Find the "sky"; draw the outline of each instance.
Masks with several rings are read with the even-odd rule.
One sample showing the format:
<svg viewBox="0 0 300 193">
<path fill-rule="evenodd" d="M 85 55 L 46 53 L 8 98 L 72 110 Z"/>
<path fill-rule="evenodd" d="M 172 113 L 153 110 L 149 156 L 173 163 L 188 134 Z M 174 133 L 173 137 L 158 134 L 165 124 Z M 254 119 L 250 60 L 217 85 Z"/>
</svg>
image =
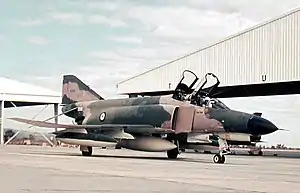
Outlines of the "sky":
<svg viewBox="0 0 300 193">
<path fill-rule="evenodd" d="M 11 0 L 2 2 L 0 8 L 0 52 L 1 64 L 0 77 L 6 77 L 51 89 L 60 93 L 63 74 L 74 74 L 84 81 L 105 98 L 117 98 L 116 84 L 125 79 L 168 62 L 245 29 L 285 13 L 300 6 L 300 1 L 296 0 L 281 1 L 277 0 L 170 0 L 163 1 L 157 0 L 148 1 L 124 0 L 107 1 L 83 0 L 46 0 L 42 1 L 32 0 L 21 1 Z M 284 97 L 261 98 L 257 97 L 249 99 L 227 99 L 223 101 L 231 107 L 246 111 L 262 111 L 265 117 L 269 117 L 281 126 L 294 129 L 292 133 L 277 133 L 265 138 L 274 143 L 283 143 L 282 139 L 287 137 L 291 139 L 284 143 L 295 147 L 297 139 L 300 147 L 300 133 L 293 126 L 299 113 L 287 101 L 293 100 L 293 104 L 298 104 L 298 96 L 292 96 L 288 99 Z M 44 107 L 31 108 L 26 107 L 17 109 L 17 115 L 30 118 Z M 52 107 L 47 107 L 46 111 L 38 116 L 37 120 L 52 116 Z M 291 121 L 279 119 L 281 113 L 288 111 Z M 6 113 L 7 116 L 16 115 L 16 110 L 9 109 Z M 277 108 L 285 110 L 273 110 L 274 105 L 281 105 Z M 70 120 L 63 117 L 59 120 L 70 122 Z M 8 122 L 7 126 L 13 126 L 14 123 Z"/>
</svg>

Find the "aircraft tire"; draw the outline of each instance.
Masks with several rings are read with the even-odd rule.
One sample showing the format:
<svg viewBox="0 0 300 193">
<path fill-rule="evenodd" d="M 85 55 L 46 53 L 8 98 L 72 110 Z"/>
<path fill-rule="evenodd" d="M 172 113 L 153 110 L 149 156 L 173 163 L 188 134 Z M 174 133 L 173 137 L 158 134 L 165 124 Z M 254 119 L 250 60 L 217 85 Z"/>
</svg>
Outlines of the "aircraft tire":
<svg viewBox="0 0 300 193">
<path fill-rule="evenodd" d="M 83 156 L 91 156 L 92 154 L 92 147 L 88 147 L 88 151 L 81 151 Z"/>
<path fill-rule="evenodd" d="M 177 148 L 167 151 L 167 155 L 169 159 L 176 159 L 179 153 Z"/>
<path fill-rule="evenodd" d="M 213 157 L 214 164 L 215 163 L 219 163 L 224 164 L 226 159 L 224 155 L 221 156 L 220 154 L 215 154 Z"/>
<path fill-rule="evenodd" d="M 122 148 L 121 145 L 117 144 L 116 143 L 115 149 L 121 149 Z"/>
</svg>

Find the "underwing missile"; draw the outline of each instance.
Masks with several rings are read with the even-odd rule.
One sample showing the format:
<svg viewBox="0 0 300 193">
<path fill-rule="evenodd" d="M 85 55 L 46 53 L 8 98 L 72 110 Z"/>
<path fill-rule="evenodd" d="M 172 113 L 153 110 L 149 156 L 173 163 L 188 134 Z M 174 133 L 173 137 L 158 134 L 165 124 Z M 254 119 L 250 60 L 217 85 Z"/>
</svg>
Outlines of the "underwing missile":
<svg viewBox="0 0 300 193">
<path fill-rule="evenodd" d="M 64 143 L 78 145 L 88 146 L 101 147 L 103 146 L 116 144 L 117 142 L 116 140 L 108 136 L 100 134 L 90 134 L 78 133 L 70 132 L 66 132 L 58 135 L 56 137 L 57 140 L 62 142 Z"/>
</svg>

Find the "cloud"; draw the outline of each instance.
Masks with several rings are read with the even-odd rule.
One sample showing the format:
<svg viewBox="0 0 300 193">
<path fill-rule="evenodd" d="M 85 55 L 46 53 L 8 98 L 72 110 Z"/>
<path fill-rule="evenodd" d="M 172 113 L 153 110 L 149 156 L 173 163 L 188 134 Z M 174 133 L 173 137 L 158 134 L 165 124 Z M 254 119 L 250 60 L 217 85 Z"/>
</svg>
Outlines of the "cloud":
<svg viewBox="0 0 300 193">
<path fill-rule="evenodd" d="M 142 6 L 140 7 L 133 7 L 128 15 L 129 18 L 138 21 L 142 24 L 145 29 L 152 33 L 152 35 L 160 38 L 164 38 L 189 39 L 196 39 L 209 37 L 214 36 L 218 36 L 218 37 L 230 34 L 246 28 L 252 26 L 254 22 L 237 14 L 222 14 L 215 11 L 200 11 L 202 10 L 186 7 L 161 7 L 153 9 L 153 8 L 146 6 Z"/>
<path fill-rule="evenodd" d="M 91 70 L 89 71 L 95 71 L 95 66 L 100 66 L 96 69 L 102 69 L 98 71 L 95 72 L 100 72 L 105 71 L 106 73 L 109 72 L 120 72 L 120 78 L 124 78 L 128 76 L 138 72 L 144 68 L 144 65 L 151 65 L 152 61 L 148 60 L 149 56 L 140 54 L 135 56 L 131 56 L 129 53 L 133 51 L 129 49 L 121 49 L 118 51 L 92 51 L 88 53 L 87 54 L 87 59 L 92 61 Z M 85 66 L 84 69 L 88 70 L 89 67 Z M 126 53 L 125 52 L 124 54 L 125 50 L 127 50 Z M 144 53 L 147 54 L 149 53 Z"/>
<path fill-rule="evenodd" d="M 16 22 L 17 24 L 23 27 L 27 27 L 38 26 L 42 24 L 43 22 L 42 20 L 38 19 L 34 19 L 28 18 L 28 19 Z"/>
<path fill-rule="evenodd" d="M 186 7 L 190 7 L 204 11 L 206 10 L 213 11 L 223 14 L 237 13 L 251 20 L 260 21 L 269 18 L 275 17 L 295 8 L 300 6 L 300 2 L 297 0 L 289 0 L 284 3 L 280 0 L 263 0 L 265 1 L 257 0 L 238 0 L 240 1 L 232 0 L 212 0 L 208 1 L 204 0 L 186 0 L 184 3 L 179 1 L 180 2 L 172 2 L 174 6 Z"/>
<path fill-rule="evenodd" d="M 138 37 L 139 36 L 130 35 L 128 36 L 113 36 L 106 38 L 109 40 L 114 41 L 120 43 L 136 44 L 142 44 L 143 42 L 142 38 Z"/>
<path fill-rule="evenodd" d="M 32 36 L 28 38 L 27 37 L 27 42 L 32 43 L 30 44 L 42 45 L 46 45 L 50 43 L 50 40 L 47 39 L 42 37 L 36 36 Z"/>
<path fill-rule="evenodd" d="M 72 25 L 79 25 L 83 23 L 84 21 L 84 17 L 83 15 L 79 13 L 58 12 L 54 12 L 50 14 L 49 13 L 50 18 L 55 21 L 59 22 L 63 24 Z"/>
<path fill-rule="evenodd" d="M 120 8 L 120 1 L 118 2 L 114 2 L 108 1 L 102 0 L 104 1 L 89 1 L 86 3 L 86 7 L 89 9 L 93 9 L 109 11 L 114 11 Z"/>
<path fill-rule="evenodd" d="M 112 18 L 107 17 L 102 15 L 90 15 L 92 16 L 88 17 L 88 22 L 91 24 L 104 24 L 108 25 L 112 27 L 122 27 L 126 26 L 126 23 L 124 21 Z"/>
<path fill-rule="evenodd" d="M 102 24 L 107 25 L 111 27 L 125 27 L 127 24 L 123 20 L 114 18 L 107 16 L 99 14 L 91 14 L 91 15 L 79 13 L 65 12 L 55 12 L 50 14 L 49 15 L 51 20 L 54 21 L 58 22 L 62 24 L 69 25 L 84 25 Z"/>
</svg>

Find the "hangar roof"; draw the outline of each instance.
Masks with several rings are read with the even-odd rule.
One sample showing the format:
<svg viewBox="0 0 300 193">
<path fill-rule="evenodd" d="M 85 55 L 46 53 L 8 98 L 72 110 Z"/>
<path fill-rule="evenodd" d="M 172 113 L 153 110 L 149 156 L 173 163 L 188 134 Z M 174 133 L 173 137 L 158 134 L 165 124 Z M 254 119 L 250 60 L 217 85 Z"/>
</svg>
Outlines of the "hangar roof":
<svg viewBox="0 0 300 193">
<path fill-rule="evenodd" d="M 238 36 L 240 36 L 244 34 L 249 32 L 267 25 L 278 20 L 295 13 L 300 11 L 300 7 L 298 7 L 294 9 L 277 17 L 269 19 L 270 20 L 265 21 L 253 26 L 234 34 L 220 40 L 212 44 L 210 44 L 193 52 L 186 54 L 176 59 L 164 64 L 158 66 L 154 68 L 143 72 L 136 75 L 132 77 L 130 77 L 117 83 L 117 87 L 128 84 L 130 84 L 130 81 L 146 75 L 150 72 L 154 71 L 165 66 L 174 64 L 174 62 L 188 57 L 192 55 L 207 49 L 216 45 L 230 40 Z M 130 92 L 126 93 L 129 94 Z"/>
<path fill-rule="evenodd" d="M 18 106 L 43 105 L 41 104 L 59 104 L 61 101 L 61 94 L 51 90 L 38 86 L 33 85 L 28 83 L 25 83 L 14 80 L 8 78 L 0 77 L 0 101 L 12 101 Z M 12 105 L 6 105 L 6 107 L 10 107 Z"/>
</svg>

